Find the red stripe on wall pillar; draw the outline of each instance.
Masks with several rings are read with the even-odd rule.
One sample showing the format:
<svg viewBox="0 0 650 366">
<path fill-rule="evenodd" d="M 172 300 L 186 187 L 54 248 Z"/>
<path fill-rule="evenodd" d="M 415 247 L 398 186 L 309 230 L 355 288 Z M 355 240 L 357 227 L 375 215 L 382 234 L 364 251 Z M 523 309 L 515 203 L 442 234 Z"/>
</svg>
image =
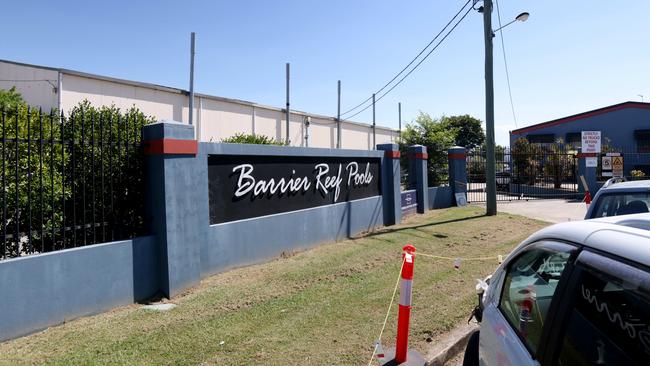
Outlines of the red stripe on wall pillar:
<svg viewBox="0 0 650 366">
<path fill-rule="evenodd" d="M 390 158 L 396 159 L 401 157 L 400 151 L 387 151 L 389 150 L 385 151 L 385 157 Z"/>
<path fill-rule="evenodd" d="M 466 158 L 466 154 L 464 153 L 451 153 L 453 154 L 448 154 L 448 158 L 450 159 L 465 160 Z"/>
<path fill-rule="evenodd" d="M 165 155 L 169 154 L 186 155 L 196 155 L 198 151 L 198 142 L 194 140 L 166 139 L 157 139 L 159 140 L 144 141 L 144 151 L 145 155 Z"/>
<path fill-rule="evenodd" d="M 412 156 L 410 157 L 417 159 L 421 159 L 425 160 L 428 159 L 428 154 L 426 153 L 414 153 L 409 155 Z"/>
</svg>

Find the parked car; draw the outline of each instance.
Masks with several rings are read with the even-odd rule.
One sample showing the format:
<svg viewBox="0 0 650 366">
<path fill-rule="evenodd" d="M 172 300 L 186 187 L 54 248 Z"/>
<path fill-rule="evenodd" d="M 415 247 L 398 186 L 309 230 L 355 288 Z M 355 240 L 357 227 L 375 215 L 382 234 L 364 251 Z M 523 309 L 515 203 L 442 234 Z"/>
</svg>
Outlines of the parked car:
<svg viewBox="0 0 650 366">
<path fill-rule="evenodd" d="M 518 246 L 486 281 L 481 281 L 477 287 L 480 302 L 473 314 L 480 322 L 479 331 L 472 335 L 465 351 L 464 365 L 650 365 L 650 214 L 638 214 L 564 223 L 551 226 L 535 233 Z"/>
<path fill-rule="evenodd" d="M 650 200 L 650 180 L 624 181 L 614 181 L 610 179 L 595 195 L 585 215 L 585 219 L 649 212 Z"/>
</svg>

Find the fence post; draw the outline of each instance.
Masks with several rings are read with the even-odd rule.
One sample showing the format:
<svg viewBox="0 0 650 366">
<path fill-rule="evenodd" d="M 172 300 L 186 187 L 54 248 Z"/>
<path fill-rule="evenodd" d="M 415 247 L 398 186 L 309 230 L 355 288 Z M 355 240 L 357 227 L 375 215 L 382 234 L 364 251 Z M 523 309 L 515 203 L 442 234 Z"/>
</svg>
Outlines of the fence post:
<svg viewBox="0 0 650 366">
<path fill-rule="evenodd" d="M 595 157 L 597 158 L 599 154 L 593 153 L 584 153 L 580 152 L 578 155 L 579 162 L 578 169 L 578 186 L 580 194 L 585 192 L 580 176 L 584 177 L 590 192 L 591 197 L 595 197 L 594 196 L 598 190 L 596 171 L 597 167 L 587 167 L 586 162 L 587 158 L 591 157 Z"/>
<path fill-rule="evenodd" d="M 207 238 L 208 219 L 206 198 L 208 193 L 196 187 L 204 187 L 199 180 L 207 178 L 207 162 L 197 158 L 198 144 L 194 137 L 194 126 L 170 121 L 164 121 L 142 127 L 146 168 L 146 209 L 145 222 L 149 222 L 152 235 L 156 236 L 159 244 L 160 286 L 163 293 L 170 298 L 178 294 L 187 288 L 198 283 L 200 279 L 200 246 Z"/>
<path fill-rule="evenodd" d="M 417 213 L 425 213 L 428 209 L 428 174 L 427 166 L 428 156 L 426 147 L 421 145 L 413 145 L 408 148 L 409 168 L 409 174 L 408 178 L 409 182 L 409 189 L 416 189 L 417 207 Z"/>
<path fill-rule="evenodd" d="M 383 201 L 384 226 L 394 225 L 401 222 L 401 198 L 400 175 L 400 153 L 398 145 L 393 143 L 378 144 L 376 149 L 385 151 L 382 161 L 381 170 L 382 178 L 381 185 Z"/>
<path fill-rule="evenodd" d="M 467 193 L 467 178 L 466 155 L 466 149 L 463 147 L 455 146 L 448 149 L 449 184 L 452 192 L 452 203 L 457 205 L 455 195 L 457 193 Z"/>
</svg>

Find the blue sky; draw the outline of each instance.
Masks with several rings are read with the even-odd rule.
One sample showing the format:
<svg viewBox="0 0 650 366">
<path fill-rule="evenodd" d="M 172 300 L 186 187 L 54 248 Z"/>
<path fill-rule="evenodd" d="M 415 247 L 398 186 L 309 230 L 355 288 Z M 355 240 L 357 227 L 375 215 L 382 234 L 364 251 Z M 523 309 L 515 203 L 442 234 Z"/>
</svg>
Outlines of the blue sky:
<svg viewBox="0 0 650 366">
<path fill-rule="evenodd" d="M 183 88 L 188 88 L 189 35 L 192 30 L 197 33 L 195 88 L 197 92 L 247 100 L 279 107 L 284 105 L 284 64 L 290 61 L 292 72 L 292 108 L 332 116 L 336 115 L 336 80 L 343 80 L 343 110 L 356 105 L 385 83 L 417 54 L 466 1 L 460 0 L 399 1 L 383 0 L 276 1 L 248 0 L 226 1 L 35 1 L 23 0 L 4 3 L 3 27 L 6 35 L 0 45 L 0 58 Z M 528 22 L 511 24 L 504 32 L 516 117 L 520 127 L 629 100 L 650 99 L 650 0 L 609 1 L 525 0 L 500 0 L 500 12 L 504 24 L 523 11 L 531 12 Z M 377 123 L 397 128 L 397 103 L 402 102 L 403 121 L 412 121 L 421 110 L 435 116 L 467 113 L 484 121 L 484 99 L 482 15 L 473 11 L 437 50 L 401 85 L 377 104 Z M 507 143 L 507 131 L 515 128 L 508 98 L 500 40 L 496 37 L 494 55 L 496 137 L 498 143 Z M 372 116 L 369 109 L 353 119 L 370 123 Z M 496 11 L 492 20 L 497 28 Z"/>
</svg>

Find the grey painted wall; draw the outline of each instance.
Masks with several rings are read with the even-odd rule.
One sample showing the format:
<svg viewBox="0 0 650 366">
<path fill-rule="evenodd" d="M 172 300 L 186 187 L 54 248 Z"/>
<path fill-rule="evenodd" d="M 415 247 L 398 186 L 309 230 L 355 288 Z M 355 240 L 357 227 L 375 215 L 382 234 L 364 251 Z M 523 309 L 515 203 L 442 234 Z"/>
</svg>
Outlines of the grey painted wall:
<svg viewBox="0 0 650 366">
<path fill-rule="evenodd" d="M 259 262 L 276 257 L 284 251 L 307 248 L 325 242 L 339 240 L 374 228 L 383 224 L 383 211 L 382 196 L 368 198 L 347 202 L 220 224 L 206 226 L 208 239 L 201 244 L 201 275 L 205 276 L 238 266 Z M 207 156 L 214 154 L 243 155 L 373 157 L 384 157 L 384 151 L 343 150 L 232 144 L 200 143 L 197 158 L 203 168 L 195 172 L 197 179 L 195 189 L 205 193 L 206 201 L 197 203 L 208 221 L 208 209 L 207 194 L 208 190 L 207 167 Z"/>
<path fill-rule="evenodd" d="M 439 187 L 428 187 L 428 205 L 429 209 L 436 209 L 447 208 L 452 206 L 454 202 L 453 196 L 452 187 L 446 186 Z"/>
<path fill-rule="evenodd" d="M 154 235 L 145 237 L 0 261 L 0 341 L 20 336 L 82 316 L 93 314 L 149 298 L 160 292 L 173 296 L 184 288 L 198 283 L 199 278 L 234 267 L 262 261 L 278 256 L 284 251 L 307 248 L 324 242 L 340 240 L 385 224 L 387 200 L 399 208 L 399 158 L 386 158 L 384 151 L 339 150 L 232 144 L 200 143 L 197 156 L 172 154 L 147 157 L 147 220 Z M 378 157 L 382 159 L 382 178 L 390 180 L 391 184 L 381 183 L 383 195 L 285 213 L 209 226 L 207 159 L 210 154 L 304 156 Z M 193 135 L 185 127 L 172 124 L 157 124 L 148 128 L 144 134 L 145 141 L 163 138 L 191 139 Z M 429 188 L 429 208 L 450 207 L 451 189 L 447 187 Z M 401 219 L 401 209 L 390 216 L 397 224 Z M 396 144 L 384 147 L 397 152 Z"/>
<path fill-rule="evenodd" d="M 158 290 L 157 252 L 156 243 L 153 237 L 142 237 L 137 239 L 114 242 L 7 260 L 0 262 L 0 341 L 24 335 L 83 316 L 97 313 L 152 297 Z"/>
<path fill-rule="evenodd" d="M 202 243 L 201 251 L 203 254 L 201 260 L 203 276 L 222 271 L 232 267 L 245 265 L 262 261 L 279 256 L 283 252 L 306 248 L 325 242 L 341 240 L 364 231 L 368 231 L 383 224 L 382 196 L 377 196 L 364 199 L 273 215 L 210 226 L 207 242 Z"/>
</svg>

